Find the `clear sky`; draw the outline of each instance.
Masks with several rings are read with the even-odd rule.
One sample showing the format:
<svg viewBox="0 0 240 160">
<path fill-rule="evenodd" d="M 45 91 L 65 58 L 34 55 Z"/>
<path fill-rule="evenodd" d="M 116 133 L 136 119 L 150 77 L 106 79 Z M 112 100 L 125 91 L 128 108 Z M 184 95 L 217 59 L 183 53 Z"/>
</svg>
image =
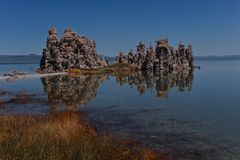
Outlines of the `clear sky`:
<svg viewBox="0 0 240 160">
<path fill-rule="evenodd" d="M 37 0 L 0 0 L 0 54 L 28 54 L 32 53 L 41 54 L 46 42 L 48 28 L 55 26 L 60 36 L 65 28 L 70 27 L 75 31 L 88 37 L 95 40 L 97 44 L 97 50 L 100 54 L 107 55 L 115 55 L 120 51 L 126 52 L 132 47 L 135 51 L 138 40 L 142 40 L 146 45 L 153 44 L 156 39 L 168 37 L 171 44 L 176 47 L 180 41 L 186 44 L 192 43 L 196 55 L 212 55 L 235 54 L 240 54 L 240 0 L 117 0 Z"/>
</svg>

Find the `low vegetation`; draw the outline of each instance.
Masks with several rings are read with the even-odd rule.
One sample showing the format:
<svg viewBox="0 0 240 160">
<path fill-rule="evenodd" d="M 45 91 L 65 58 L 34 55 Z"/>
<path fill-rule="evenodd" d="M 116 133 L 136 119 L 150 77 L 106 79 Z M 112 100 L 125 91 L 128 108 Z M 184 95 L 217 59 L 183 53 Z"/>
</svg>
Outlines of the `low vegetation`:
<svg viewBox="0 0 240 160">
<path fill-rule="evenodd" d="M 150 160 L 159 159 L 153 151 L 146 149 L 139 151 L 134 150 L 126 143 L 121 140 L 105 134 L 98 135 L 95 131 L 83 117 L 82 113 L 76 112 L 64 112 L 60 113 L 54 113 L 48 116 L 30 116 L 26 115 L 16 116 L 0 116 L 0 160 L 25 159 L 44 159 L 59 160 L 63 159 L 70 160 L 112 160 Z"/>
<path fill-rule="evenodd" d="M 108 73 L 112 74 L 110 73 L 128 72 L 134 72 L 136 69 L 136 67 L 132 65 L 125 63 L 115 63 L 111 65 L 106 67 L 94 69 L 73 69 L 66 71 L 71 74 L 71 73 L 74 74 L 99 74 Z"/>
</svg>

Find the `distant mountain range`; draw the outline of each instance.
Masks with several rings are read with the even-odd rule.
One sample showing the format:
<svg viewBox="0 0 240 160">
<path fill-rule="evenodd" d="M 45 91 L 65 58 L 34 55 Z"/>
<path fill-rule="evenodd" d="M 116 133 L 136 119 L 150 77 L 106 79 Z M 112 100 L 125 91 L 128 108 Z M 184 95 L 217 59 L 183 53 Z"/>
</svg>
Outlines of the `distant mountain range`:
<svg viewBox="0 0 240 160">
<path fill-rule="evenodd" d="M 212 61 L 227 61 L 240 60 L 240 55 L 225 55 L 221 56 L 194 56 L 194 59 L 197 60 Z M 116 56 L 114 57 L 106 56 L 102 56 L 102 58 L 108 59 L 110 61 L 114 61 L 116 60 Z"/>
<path fill-rule="evenodd" d="M 220 61 L 227 61 L 240 60 L 240 55 L 224 55 L 220 56 L 195 56 L 195 60 L 205 60 Z"/>
<path fill-rule="evenodd" d="M 0 64 L 36 64 L 40 63 L 41 57 L 42 56 L 34 54 L 31 54 L 27 55 L 0 55 Z"/>
<path fill-rule="evenodd" d="M 0 64 L 39 64 L 41 59 L 41 55 L 34 54 L 30 54 L 28 55 L 0 55 Z M 240 55 L 225 55 L 221 56 L 195 56 L 195 60 L 199 60 L 216 61 L 227 61 L 240 60 Z M 102 54 L 102 58 L 108 59 L 111 63 L 112 62 L 116 60 L 116 57 L 107 56 L 103 56 Z"/>
</svg>

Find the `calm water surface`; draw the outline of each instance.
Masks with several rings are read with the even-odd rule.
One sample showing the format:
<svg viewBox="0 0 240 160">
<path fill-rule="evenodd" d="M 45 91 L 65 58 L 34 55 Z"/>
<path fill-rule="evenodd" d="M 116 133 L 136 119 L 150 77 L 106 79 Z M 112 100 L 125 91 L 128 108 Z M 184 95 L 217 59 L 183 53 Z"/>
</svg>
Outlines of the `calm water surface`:
<svg viewBox="0 0 240 160">
<path fill-rule="evenodd" d="M 240 61 L 197 61 L 196 64 L 200 65 L 202 69 L 193 72 L 179 73 L 167 73 L 157 74 L 137 73 L 133 75 L 122 75 L 112 76 L 108 75 L 76 76 L 58 76 L 10 82 L 0 82 L 0 100 L 15 98 L 29 97 L 30 104 L 19 101 L 0 106 L 0 115 L 23 114 L 46 114 L 53 112 L 68 110 L 80 110 L 85 112 L 90 120 L 96 127 L 100 131 L 106 131 L 110 133 L 135 139 L 139 142 L 139 146 L 143 145 L 149 147 L 171 154 L 176 159 L 240 159 L 240 84 Z M 0 65 L 0 74 L 15 69 L 32 73 L 37 69 L 38 65 Z"/>
</svg>

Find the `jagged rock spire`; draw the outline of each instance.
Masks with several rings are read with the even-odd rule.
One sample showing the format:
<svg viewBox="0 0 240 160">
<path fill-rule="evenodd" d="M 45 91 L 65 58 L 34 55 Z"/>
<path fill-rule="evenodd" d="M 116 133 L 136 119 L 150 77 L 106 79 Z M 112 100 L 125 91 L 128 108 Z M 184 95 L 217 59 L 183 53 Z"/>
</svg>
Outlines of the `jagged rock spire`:
<svg viewBox="0 0 240 160">
<path fill-rule="evenodd" d="M 97 54 L 96 49 L 96 45 L 95 41 L 88 39 L 86 36 L 80 35 L 75 32 L 73 32 L 71 28 L 69 28 L 65 29 L 62 38 L 58 38 L 57 34 L 57 30 L 54 28 L 50 28 L 48 32 L 48 36 L 47 40 L 46 47 L 43 51 L 43 55 L 40 64 L 39 72 L 61 72 L 65 70 L 73 69 L 77 69 L 96 68 L 102 67 L 107 65 L 106 61 L 101 59 L 101 57 Z"/>
<path fill-rule="evenodd" d="M 155 41 L 156 43 L 155 49 L 154 49 L 151 44 L 147 49 L 145 55 L 145 46 L 141 41 L 137 46 L 137 53 L 133 54 L 132 50 L 127 56 L 127 62 L 136 66 L 136 68 L 144 70 L 170 71 L 180 69 L 191 69 L 194 67 L 193 62 L 193 52 L 192 47 L 190 44 L 187 49 L 184 44 L 180 43 L 178 49 L 176 50 L 171 46 L 169 44 L 168 38 L 167 38 Z"/>
</svg>

